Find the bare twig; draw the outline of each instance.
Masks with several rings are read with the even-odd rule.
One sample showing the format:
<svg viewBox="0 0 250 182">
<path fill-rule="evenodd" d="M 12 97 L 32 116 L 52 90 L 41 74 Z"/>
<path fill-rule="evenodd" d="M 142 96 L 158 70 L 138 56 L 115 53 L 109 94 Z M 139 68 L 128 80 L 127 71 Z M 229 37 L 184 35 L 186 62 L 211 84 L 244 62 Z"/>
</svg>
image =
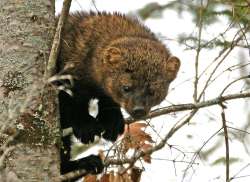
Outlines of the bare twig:
<svg viewBox="0 0 250 182">
<path fill-rule="evenodd" d="M 153 160 L 159 160 L 168 161 L 176 163 L 185 163 L 189 164 L 192 162 L 188 161 L 180 160 L 172 159 L 158 158 L 150 158 Z M 193 164 L 199 165 L 199 163 L 194 162 Z"/>
<path fill-rule="evenodd" d="M 219 133 L 222 129 L 221 127 L 219 130 L 218 130 L 209 137 L 195 153 L 192 157 L 191 159 L 192 163 L 191 161 L 190 163 L 184 171 L 183 175 L 183 179 L 184 179 L 187 173 L 188 169 L 190 169 L 190 167 L 194 164 L 197 157 L 200 153 L 203 148 L 207 145 L 209 141 Z"/>
<path fill-rule="evenodd" d="M 203 12 L 204 10 L 203 5 L 203 1 L 201 1 L 201 4 L 199 8 L 199 14 L 198 31 L 198 44 L 196 52 L 195 63 L 195 72 L 194 89 L 193 97 L 195 104 L 198 100 L 197 101 L 198 92 L 198 86 L 199 76 L 198 78 L 199 70 L 199 56 L 202 48 L 201 45 L 201 40 L 203 25 Z"/>
<path fill-rule="evenodd" d="M 158 144 L 151 148 L 143 151 L 141 150 L 137 151 L 136 155 L 134 155 L 130 158 L 125 158 L 121 160 L 119 159 L 107 159 L 105 160 L 105 164 L 106 166 L 113 165 L 119 165 L 127 163 L 134 163 L 143 156 L 152 154 L 152 153 L 161 149 L 167 144 L 168 139 L 172 137 L 174 133 L 178 130 L 183 126 L 186 124 L 187 124 L 197 111 L 198 110 L 193 110 L 187 118 L 180 124 L 171 128 L 169 132 L 166 135 Z"/>
<path fill-rule="evenodd" d="M 223 90 L 220 95 L 222 96 L 227 89 L 233 84 L 241 80 L 245 79 L 250 78 L 250 75 L 246 75 L 248 76 L 243 76 L 235 80 L 234 80 L 227 85 Z"/>
<path fill-rule="evenodd" d="M 222 36 L 228 32 L 235 24 L 236 23 L 232 21 L 225 30 L 225 31 L 221 33 L 212 39 L 208 41 L 208 42 L 203 45 L 203 47 L 206 47 L 210 45 L 208 44 L 211 44 L 215 41 L 221 36 Z M 225 48 L 221 50 L 218 57 L 213 60 L 215 61 L 213 61 L 203 70 L 199 76 L 199 80 L 202 76 L 203 75 L 208 71 L 208 70 L 215 62 L 220 56 L 221 55 L 228 49 L 226 48 Z"/>
<path fill-rule="evenodd" d="M 234 175 L 232 175 L 234 176 L 230 178 L 231 182 L 234 178 L 235 179 L 242 177 L 243 176 L 238 176 L 241 172 L 250 166 L 250 163 L 247 164 L 243 167 Z"/>
<path fill-rule="evenodd" d="M 228 126 L 227 127 L 227 128 L 241 132 L 246 134 L 250 135 L 250 132 L 240 129 L 234 127 Z"/>
<path fill-rule="evenodd" d="M 142 151 L 143 150 L 137 151 L 136 155 L 134 155 L 130 158 L 116 159 L 111 159 L 109 158 L 105 160 L 105 166 L 114 165 L 121 165 L 127 163 L 132 164 L 134 163 L 143 156 L 152 154 L 152 153 L 161 149 L 167 144 L 167 142 L 173 135 L 175 133 L 181 128 L 189 122 L 191 118 L 195 115 L 199 108 L 204 107 L 206 107 L 217 104 L 221 104 L 224 101 L 233 99 L 240 98 L 250 97 L 250 93 L 244 93 L 243 95 L 241 94 L 235 94 L 217 98 L 212 100 L 203 102 L 201 103 L 193 104 L 181 105 L 178 107 L 174 106 L 170 106 L 170 107 L 164 109 L 163 112 L 161 111 L 156 114 L 154 113 L 156 115 L 162 115 L 164 111 L 166 113 L 173 112 L 179 110 L 179 111 L 188 110 L 193 110 L 187 118 L 179 124 L 172 127 L 168 133 L 166 135 L 158 144 L 148 150 Z M 212 137 L 216 135 L 221 129 L 219 129 Z M 206 142 L 205 144 L 202 146 L 205 146 Z M 152 117 L 152 112 L 151 115 Z"/>
<path fill-rule="evenodd" d="M 230 167 L 229 162 L 229 149 L 228 134 L 226 122 L 225 111 L 225 107 L 222 103 L 221 105 L 222 110 L 221 115 L 222 121 L 224 133 L 225 142 L 226 152 L 226 182 L 227 182 L 231 181 L 229 179 L 229 165 Z"/>
<path fill-rule="evenodd" d="M 240 69 L 242 70 L 246 67 L 250 65 L 250 63 L 244 63 L 246 64 L 240 63 L 238 64 L 233 65 L 229 67 L 228 67 L 222 71 L 220 72 L 222 73 L 217 74 L 212 80 L 211 78 L 210 84 L 209 82 L 208 86 L 210 85 L 216 80 L 223 74 L 228 71 L 232 72 L 230 71 L 240 70 Z M 245 73 L 244 75 L 246 75 Z"/>
<path fill-rule="evenodd" d="M 147 119 L 175 112 L 177 112 L 189 110 L 198 109 L 215 105 L 219 104 L 223 101 L 233 100 L 234 99 L 245 98 L 250 97 L 250 92 L 245 92 L 247 93 L 233 94 L 232 94 L 224 96 L 220 96 L 216 98 L 209 100 L 197 103 L 190 103 L 186 104 L 174 105 L 166 107 L 152 111 L 145 119 Z M 131 118 L 126 119 L 126 123 L 132 123 L 136 121 Z"/>
<path fill-rule="evenodd" d="M 61 36 L 61 35 L 63 28 L 65 22 L 68 15 L 71 3 L 72 0 L 64 0 L 63 5 L 62 11 L 60 16 L 56 30 L 56 31 L 53 42 L 49 58 L 47 66 L 46 78 L 48 78 L 54 74 L 56 70 L 56 63 L 60 48 Z"/>
<path fill-rule="evenodd" d="M 235 35 L 230 46 L 229 47 L 225 47 L 220 53 L 214 60 L 213 62 L 216 62 L 224 53 L 224 55 L 221 59 L 217 64 L 212 72 L 209 76 L 198 98 L 198 102 L 200 100 L 205 91 L 208 86 L 210 81 L 215 73 L 219 67 L 224 61 L 229 54 L 230 54 L 237 43 L 241 40 L 242 40 L 243 36 L 244 35 L 241 35 L 237 38 L 236 39 L 237 35 L 242 31 L 238 31 Z M 249 28 L 246 28 L 246 32 L 247 30 Z M 227 49 L 227 53 L 226 51 Z"/>
</svg>

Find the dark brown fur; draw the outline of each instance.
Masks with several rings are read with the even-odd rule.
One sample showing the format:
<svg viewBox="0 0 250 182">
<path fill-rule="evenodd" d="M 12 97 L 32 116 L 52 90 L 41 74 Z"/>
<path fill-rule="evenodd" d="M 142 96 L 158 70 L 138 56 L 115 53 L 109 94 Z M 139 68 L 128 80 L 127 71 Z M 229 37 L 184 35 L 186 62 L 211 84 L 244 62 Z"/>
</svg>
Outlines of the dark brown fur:
<svg viewBox="0 0 250 182">
<path fill-rule="evenodd" d="M 78 12 L 71 15 L 68 19 L 63 37 L 62 46 L 62 51 L 61 56 L 63 60 L 63 67 L 64 71 L 74 75 L 76 78 L 85 80 L 85 78 L 94 82 L 99 86 L 120 105 L 126 109 L 131 114 L 133 107 L 137 104 L 133 99 L 123 98 L 122 94 L 118 92 L 122 85 L 130 85 L 135 88 L 133 95 L 137 93 L 139 97 L 147 98 L 147 93 L 138 93 L 139 92 L 147 92 L 153 94 L 146 100 L 144 105 L 147 113 L 151 107 L 160 103 L 165 98 L 169 84 L 175 77 L 180 65 L 178 60 L 167 63 L 171 55 L 168 49 L 144 26 L 135 19 L 128 18 L 119 14 L 98 13 L 100 14 L 91 13 L 89 14 Z M 172 70 L 167 67 L 174 67 Z"/>
<path fill-rule="evenodd" d="M 124 120 L 119 107 L 123 107 L 132 117 L 138 119 L 147 115 L 152 106 L 159 104 L 166 96 L 170 82 L 176 77 L 180 64 L 179 59 L 171 55 L 168 49 L 144 26 L 138 21 L 119 14 L 97 13 L 85 13 L 80 12 L 69 15 L 62 37 L 62 44 L 58 62 L 59 68 L 58 74 L 69 74 L 73 76 L 74 80 L 74 84 L 72 88 L 73 98 L 62 91 L 59 95 L 61 122 L 61 128 L 73 127 L 74 135 L 84 143 L 93 142 L 95 134 L 109 140 L 115 141 L 118 135 L 123 133 L 124 127 Z M 93 173 L 98 173 L 102 171 L 103 167 L 101 160 L 96 156 L 91 156 L 76 161 L 71 161 L 69 156 L 70 144 L 69 138 L 64 138 L 63 141 L 65 151 L 61 151 L 62 161 L 62 173 L 68 172 L 76 169 L 83 168 Z M 88 114 L 88 103 L 91 98 L 98 98 L 99 111 L 96 119 Z"/>
</svg>

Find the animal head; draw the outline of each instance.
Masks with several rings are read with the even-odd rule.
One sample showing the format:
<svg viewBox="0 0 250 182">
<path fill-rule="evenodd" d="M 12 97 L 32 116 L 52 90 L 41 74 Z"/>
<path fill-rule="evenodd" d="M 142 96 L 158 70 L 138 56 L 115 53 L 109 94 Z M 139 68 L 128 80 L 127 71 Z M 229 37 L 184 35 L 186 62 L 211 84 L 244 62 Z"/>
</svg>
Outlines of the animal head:
<svg viewBox="0 0 250 182">
<path fill-rule="evenodd" d="M 174 56 L 171 56 L 169 52 L 164 45 L 157 41 L 140 38 L 130 38 L 125 38 L 119 39 L 108 46 L 104 49 L 102 61 L 103 63 L 103 68 L 105 77 L 103 81 L 104 88 L 108 94 L 130 114 L 133 118 L 138 119 L 147 115 L 152 107 L 160 103 L 166 97 L 170 83 L 175 79 L 180 66 L 180 62 L 178 58 Z"/>
</svg>

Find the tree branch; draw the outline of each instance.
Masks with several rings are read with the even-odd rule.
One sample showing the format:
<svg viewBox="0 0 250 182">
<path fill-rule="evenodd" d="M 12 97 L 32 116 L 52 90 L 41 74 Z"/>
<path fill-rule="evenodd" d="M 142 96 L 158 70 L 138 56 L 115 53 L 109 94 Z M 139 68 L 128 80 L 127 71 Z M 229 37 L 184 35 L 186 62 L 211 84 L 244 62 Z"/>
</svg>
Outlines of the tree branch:
<svg viewBox="0 0 250 182">
<path fill-rule="evenodd" d="M 161 149 L 165 146 L 169 138 L 171 138 L 175 132 L 176 132 L 183 126 L 187 124 L 194 115 L 195 115 L 199 108 L 201 108 L 219 104 L 223 103 L 225 101 L 242 98 L 245 98 L 250 97 L 250 92 L 246 92 L 248 93 L 234 94 L 233 94 L 225 96 L 221 96 L 214 99 L 194 104 L 186 104 L 171 106 L 165 108 L 158 111 L 154 111 L 150 114 L 150 118 L 173 112 L 189 110 L 193 110 L 187 118 L 181 123 L 171 128 L 171 129 L 162 140 L 158 144 L 151 148 L 147 150 L 143 151 L 141 150 L 137 152 L 134 156 L 130 158 L 118 159 L 110 159 L 110 158 L 105 160 L 105 164 L 106 166 L 113 165 L 121 165 L 127 163 L 134 163 L 143 156 L 152 154 L 152 153 Z M 129 120 L 126 120 L 130 123 L 135 121 Z"/>
<path fill-rule="evenodd" d="M 207 8 L 203 7 L 203 1 L 201 1 L 201 4 L 199 8 L 199 14 L 198 31 L 198 44 L 197 42 L 198 46 L 196 51 L 195 64 L 195 74 L 194 85 L 194 89 L 193 98 L 195 103 L 199 101 L 197 100 L 198 94 L 198 88 L 199 76 L 198 78 L 199 70 L 199 61 L 200 53 L 202 48 L 201 43 L 202 34 L 203 26 L 203 19 L 204 21 L 203 14 L 204 13 L 203 11 Z M 207 5 L 208 7 L 208 2 Z"/>
<path fill-rule="evenodd" d="M 161 108 L 161 109 L 154 110 L 146 117 L 142 119 L 146 120 L 144 119 L 149 119 L 163 115 L 171 113 L 176 112 L 191 110 L 198 109 L 215 105 L 219 104 L 222 102 L 237 99 L 242 98 L 246 98 L 250 97 L 250 92 L 246 92 L 246 93 L 235 94 L 225 95 L 227 96 L 222 96 L 209 100 L 197 103 L 190 103 L 177 105 L 173 105 L 166 107 Z M 130 124 L 135 122 L 139 120 L 134 120 L 134 119 L 130 117 L 128 118 L 127 118 L 125 122 L 126 124 Z M 64 133 L 63 131 L 63 136 L 66 136 L 72 133 L 72 128 L 63 129 L 66 131 Z"/>
<path fill-rule="evenodd" d="M 226 156 L 226 161 L 225 159 L 226 163 L 226 182 L 227 182 L 231 181 L 229 179 L 229 166 L 230 168 L 229 161 L 229 149 L 228 134 L 227 127 L 226 123 L 225 110 L 224 111 L 225 107 L 222 103 L 221 105 L 222 110 L 221 114 L 222 122 L 224 133 L 225 142 Z"/>
<path fill-rule="evenodd" d="M 127 163 L 134 163 L 143 156 L 152 154 L 152 153 L 161 149 L 165 146 L 168 140 L 168 139 L 172 137 L 174 133 L 187 123 L 188 123 L 193 116 L 194 116 L 197 111 L 197 108 L 190 113 L 190 114 L 181 124 L 177 125 L 176 125 L 170 129 L 170 130 L 165 136 L 158 144 L 153 147 L 143 151 L 144 150 L 139 150 L 134 156 L 130 158 L 120 159 L 109 159 L 105 160 L 105 164 L 106 166 L 113 165 L 119 165 Z"/>
<path fill-rule="evenodd" d="M 152 111 L 147 117 L 143 118 L 144 119 L 149 119 L 166 114 L 183 111 L 189 110 L 198 109 L 215 105 L 219 104 L 222 102 L 237 99 L 241 98 L 245 98 L 250 97 L 250 92 L 245 92 L 247 93 L 233 94 L 232 94 L 224 96 L 220 96 L 216 98 L 209 100 L 201 102 L 195 103 L 182 104 L 178 105 L 174 105 L 166 107 Z M 128 118 L 126 121 L 127 124 L 135 122 L 136 120 L 131 119 L 133 118 Z"/>
<path fill-rule="evenodd" d="M 220 61 L 218 62 L 206 81 L 205 85 L 202 89 L 202 92 L 201 90 L 199 97 L 198 95 L 198 100 L 200 100 L 203 95 L 205 92 L 205 91 L 209 85 L 210 82 L 213 76 L 216 72 L 217 70 L 227 57 L 232 51 L 238 43 L 239 42 L 242 40 L 243 36 L 244 35 L 241 35 L 237 37 L 237 36 L 242 30 L 238 31 L 237 32 L 234 36 L 229 47 L 225 47 L 214 60 L 213 62 L 216 62 L 218 60 Z M 246 31 L 250 28 L 248 26 L 246 29 L 245 27 L 245 31 Z M 221 60 L 218 59 L 221 58 Z"/>
<path fill-rule="evenodd" d="M 59 19 L 58 22 L 57 26 L 56 31 L 53 42 L 47 66 L 46 78 L 48 78 L 55 74 L 56 68 L 56 63 L 60 48 L 61 36 L 61 35 L 63 28 L 65 22 L 68 15 L 71 3 L 72 0 L 64 0 L 63 5 L 62 11 Z"/>
</svg>

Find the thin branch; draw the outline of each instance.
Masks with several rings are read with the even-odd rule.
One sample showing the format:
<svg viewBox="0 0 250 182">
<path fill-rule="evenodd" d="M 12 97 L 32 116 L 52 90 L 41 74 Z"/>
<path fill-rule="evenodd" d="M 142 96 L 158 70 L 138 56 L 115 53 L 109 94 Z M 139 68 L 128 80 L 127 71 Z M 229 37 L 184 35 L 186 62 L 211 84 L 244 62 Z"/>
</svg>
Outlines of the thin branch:
<svg viewBox="0 0 250 182">
<path fill-rule="evenodd" d="M 127 163 L 132 164 L 130 163 L 134 163 L 142 157 L 146 155 L 149 155 L 156 151 L 157 151 L 163 148 L 167 143 L 167 142 L 173 135 L 175 133 L 181 128 L 189 122 L 191 118 L 195 115 L 199 108 L 206 107 L 217 104 L 221 104 L 223 102 L 227 100 L 233 100 L 231 99 L 250 97 L 250 93 L 241 93 L 243 94 L 238 94 L 228 95 L 223 97 L 219 97 L 208 101 L 195 104 L 180 105 L 179 107 L 173 106 L 168 107 L 161 111 L 157 111 L 159 115 L 160 115 L 179 110 L 179 111 L 188 110 L 193 110 L 190 114 L 184 121 L 179 124 L 174 126 L 170 130 L 162 140 L 158 144 L 151 148 L 147 150 L 143 151 L 141 150 L 136 153 L 136 155 L 134 155 L 130 158 L 118 159 L 111 159 L 109 158 L 105 160 L 105 166 L 114 165 L 121 165 Z M 217 130 L 216 135 L 218 132 Z M 152 112 L 151 115 L 152 117 Z"/>
<path fill-rule="evenodd" d="M 202 108 L 220 104 L 222 102 L 223 102 L 236 99 L 245 98 L 249 98 L 250 96 L 250 92 L 246 92 L 246 93 L 235 94 L 225 95 L 227 96 L 222 96 L 209 100 L 197 103 L 190 103 L 177 105 L 173 105 L 159 109 L 157 109 L 151 112 L 150 113 L 147 117 L 143 118 L 143 120 L 149 119 L 163 115 L 175 112 L 185 111 L 192 110 L 197 110 Z M 134 120 L 134 119 L 130 117 L 131 118 L 127 118 L 125 122 L 126 124 L 130 124 L 135 122 L 139 120 Z M 64 129 L 68 131 L 67 132 L 65 131 L 63 135 L 64 136 L 66 136 L 72 133 L 72 129 L 68 128 L 69 129 Z"/>
<path fill-rule="evenodd" d="M 227 89 L 233 84 L 243 79 L 245 79 L 250 78 L 250 75 L 246 75 L 248 76 L 243 76 L 235 80 L 234 80 L 227 85 L 223 90 L 220 95 L 222 96 Z"/>
<path fill-rule="evenodd" d="M 211 78 L 210 84 L 209 82 L 208 86 L 212 84 L 216 80 L 226 72 L 230 71 L 231 72 L 236 70 L 240 70 L 241 68 L 241 70 L 250 65 L 250 63 L 244 63 L 246 64 L 240 63 L 238 64 L 236 64 L 231 66 L 227 68 L 222 71 L 220 72 L 222 73 L 217 74 L 212 80 Z"/>
<path fill-rule="evenodd" d="M 246 98 L 250 97 L 250 92 L 245 92 L 247 93 L 233 94 L 232 94 L 224 96 L 220 96 L 216 98 L 209 100 L 197 103 L 190 103 L 186 104 L 174 105 L 166 107 L 152 111 L 147 117 L 146 117 L 142 119 L 147 119 L 152 118 L 166 114 L 183 111 L 189 110 L 198 109 L 215 105 L 219 104 L 222 102 L 237 99 L 242 98 Z M 126 119 L 126 123 L 132 123 L 136 121 L 131 118 Z"/>
<path fill-rule="evenodd" d="M 232 175 L 234 176 L 229 179 L 232 181 L 234 179 L 240 178 L 242 176 L 238 176 L 241 172 L 250 166 L 250 163 L 249 163 L 243 167 L 234 175 Z"/>
<path fill-rule="evenodd" d="M 162 161 L 160 160 L 165 161 L 167 161 L 177 163 L 185 163 L 189 164 L 192 162 L 190 161 L 179 160 L 173 159 L 157 158 L 153 158 L 151 157 L 152 160 L 157 160 Z M 198 165 L 200 164 L 198 163 L 192 163 Z"/>
<path fill-rule="evenodd" d="M 57 58 L 59 53 L 61 40 L 61 34 L 63 30 L 63 27 L 65 23 L 70 10 L 71 2 L 73 0 L 64 0 L 62 9 L 61 14 L 59 18 L 52 46 L 50 53 L 48 62 L 46 70 L 45 78 L 47 79 L 55 74 L 56 70 L 56 66 Z M 71 172 L 70 174 L 66 174 L 65 176 L 60 177 L 60 180 L 63 181 L 63 179 L 67 180 L 73 178 Z M 86 171 L 85 172 L 86 174 Z"/>
<path fill-rule="evenodd" d="M 186 124 L 187 124 L 197 111 L 198 110 L 193 110 L 190 114 L 182 123 L 177 126 L 172 127 L 168 133 L 166 135 L 158 144 L 151 148 L 143 151 L 144 150 L 140 150 L 135 154 L 137 155 L 134 155 L 130 158 L 125 158 L 121 160 L 119 159 L 107 159 L 105 160 L 105 164 L 106 166 L 113 165 L 121 165 L 127 163 L 134 163 L 143 156 L 152 154 L 152 153 L 161 149 L 167 144 L 168 139 L 172 137 L 174 133 L 178 130 L 183 126 Z"/>
<path fill-rule="evenodd" d="M 182 179 L 183 178 L 182 182 L 183 181 L 187 173 L 188 169 L 192 168 L 191 167 L 194 163 L 197 157 L 203 148 L 207 145 L 209 141 L 219 133 L 222 129 L 221 127 L 220 129 L 219 129 L 210 136 L 195 153 L 192 157 L 191 159 L 192 163 L 191 161 L 190 163 L 184 171 L 183 175 Z"/>
<path fill-rule="evenodd" d="M 229 176 L 229 166 L 230 168 L 229 161 L 229 145 L 228 136 L 228 132 L 226 123 L 225 110 L 224 111 L 225 107 L 222 103 L 221 105 L 222 110 L 221 115 L 222 121 L 224 133 L 225 142 L 226 156 L 226 182 L 229 182 L 230 181 Z"/>
<path fill-rule="evenodd" d="M 211 44 L 219 38 L 219 37 L 224 35 L 225 34 L 235 26 L 235 22 L 232 21 L 224 31 L 225 32 L 220 33 L 215 37 L 207 42 L 207 43 L 202 46 L 205 47 L 209 46 L 209 44 Z M 216 61 L 228 48 L 229 47 L 224 47 L 219 53 L 219 55 L 204 69 L 199 76 L 199 79 L 203 76 Z"/>
<path fill-rule="evenodd" d="M 233 127 L 227 126 L 227 128 L 241 132 L 246 134 L 250 135 L 250 132 L 240 129 Z"/>
<path fill-rule="evenodd" d="M 71 3 L 72 0 L 64 0 L 63 5 L 62 11 L 57 25 L 56 31 L 53 42 L 47 66 L 46 78 L 48 78 L 55 74 L 56 70 L 56 63 L 60 48 L 61 36 L 61 35 L 63 28 L 65 22 L 68 15 Z"/>
<path fill-rule="evenodd" d="M 199 76 L 198 78 L 199 70 L 199 56 L 202 48 L 201 45 L 201 40 L 203 25 L 203 12 L 204 10 L 203 5 L 203 1 L 201 1 L 201 5 L 199 9 L 199 16 L 198 29 L 199 27 L 198 32 L 198 46 L 196 51 L 195 64 L 195 72 L 194 89 L 193 97 L 195 104 L 198 100 L 197 101 L 198 92 L 198 86 Z"/>
<path fill-rule="evenodd" d="M 224 52 L 225 54 L 221 59 L 217 64 L 214 69 L 209 76 L 198 98 L 198 102 L 200 100 L 205 91 L 208 86 L 210 81 L 215 73 L 219 67 L 224 61 L 227 57 L 232 51 L 237 43 L 241 40 L 242 40 L 243 36 L 244 35 L 240 35 L 236 40 L 237 35 L 241 32 L 239 31 L 238 31 L 233 38 L 231 45 L 229 47 L 225 47 L 220 53 L 214 60 L 213 62 L 217 61 L 223 54 Z M 246 32 L 247 30 L 249 28 L 246 28 Z M 228 51 L 225 53 L 226 49 Z"/>
</svg>

